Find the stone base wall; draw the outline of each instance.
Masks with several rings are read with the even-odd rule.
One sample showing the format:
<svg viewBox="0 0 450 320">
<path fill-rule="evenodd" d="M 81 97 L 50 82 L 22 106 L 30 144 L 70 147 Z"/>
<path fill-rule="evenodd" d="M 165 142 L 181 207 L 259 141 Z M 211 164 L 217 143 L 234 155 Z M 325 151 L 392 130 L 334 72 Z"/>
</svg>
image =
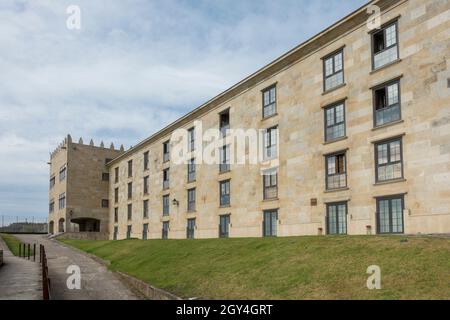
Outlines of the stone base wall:
<svg viewBox="0 0 450 320">
<path fill-rule="evenodd" d="M 76 240 L 108 240 L 109 238 L 109 234 L 105 232 L 77 232 L 79 233 L 72 232 L 74 233 L 71 232 L 67 233 L 61 234 L 61 236 L 67 239 Z"/>
</svg>

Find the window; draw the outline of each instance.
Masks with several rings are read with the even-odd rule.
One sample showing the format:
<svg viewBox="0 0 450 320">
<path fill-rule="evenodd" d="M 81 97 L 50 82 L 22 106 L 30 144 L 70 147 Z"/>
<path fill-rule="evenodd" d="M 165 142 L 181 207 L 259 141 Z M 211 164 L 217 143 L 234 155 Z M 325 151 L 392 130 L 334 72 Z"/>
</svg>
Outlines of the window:
<svg viewBox="0 0 450 320">
<path fill-rule="evenodd" d="M 143 203 L 143 218 L 146 219 L 148 218 L 149 212 L 149 200 L 144 200 Z"/>
<path fill-rule="evenodd" d="M 194 218 L 192 219 L 188 219 L 187 222 L 187 239 L 194 239 L 196 224 L 196 219 Z"/>
<path fill-rule="evenodd" d="M 219 228 L 219 237 L 222 238 L 228 238 L 229 236 L 230 217 L 230 215 L 222 215 L 221 217 L 220 215 Z"/>
<path fill-rule="evenodd" d="M 167 216 L 169 215 L 170 205 L 169 195 L 164 195 L 163 198 L 163 216 Z"/>
<path fill-rule="evenodd" d="M 164 191 L 165 189 L 169 189 L 170 185 L 169 180 L 169 169 L 165 169 L 164 171 L 163 169 L 163 187 Z"/>
<path fill-rule="evenodd" d="M 59 209 L 64 209 L 66 204 L 66 197 L 65 193 L 61 193 L 63 194 L 60 194 L 59 199 Z"/>
<path fill-rule="evenodd" d="M 277 141 L 278 129 L 277 127 L 273 127 L 266 130 L 265 130 L 263 138 L 264 146 L 264 158 L 265 160 L 269 160 L 274 158 L 277 157 Z"/>
<path fill-rule="evenodd" d="M 133 226 L 129 225 L 127 227 L 127 239 L 131 239 L 132 231 L 132 227 Z"/>
<path fill-rule="evenodd" d="M 132 220 L 132 204 L 128 204 L 127 207 L 127 220 L 130 220 L 128 221 Z"/>
<path fill-rule="evenodd" d="M 59 176 L 59 181 L 63 181 L 66 177 L 66 166 L 64 166 L 60 169 Z"/>
<path fill-rule="evenodd" d="M 194 151 L 195 149 L 195 128 L 192 128 L 188 130 L 188 152 Z"/>
<path fill-rule="evenodd" d="M 170 148 L 169 141 L 163 143 L 163 162 L 166 162 L 170 160 Z"/>
<path fill-rule="evenodd" d="M 147 176 L 143 178 L 143 191 L 144 195 L 150 194 L 149 193 L 149 176 Z"/>
<path fill-rule="evenodd" d="M 397 22 L 395 22 L 372 34 L 373 60 L 373 69 L 377 69 L 395 61 L 399 58 L 398 43 Z"/>
<path fill-rule="evenodd" d="M 128 177 L 132 177 L 133 173 L 133 162 L 134 161 L 130 160 L 128 162 Z"/>
<path fill-rule="evenodd" d="M 230 128 L 230 118 L 229 109 L 221 113 L 220 114 L 220 121 L 219 128 L 222 135 L 224 137 L 226 136 L 228 131 Z"/>
<path fill-rule="evenodd" d="M 328 91 L 340 86 L 344 83 L 344 79 L 343 56 L 343 50 L 341 50 L 323 59 L 324 71 L 324 92 Z"/>
<path fill-rule="evenodd" d="M 187 209 L 189 211 L 195 211 L 196 197 L 196 189 L 194 188 L 187 190 L 187 200 L 188 198 Z"/>
<path fill-rule="evenodd" d="M 333 203 L 331 204 L 327 204 L 327 214 L 326 218 L 327 230 L 327 234 L 332 235 L 347 234 L 347 203 Z"/>
<path fill-rule="evenodd" d="M 195 159 L 193 158 L 191 159 L 190 159 L 187 167 L 188 173 L 188 182 L 192 182 L 196 180 L 196 168 Z"/>
<path fill-rule="evenodd" d="M 226 206 L 230 205 L 230 180 L 225 180 L 227 181 L 221 181 L 220 184 L 220 206 Z"/>
<path fill-rule="evenodd" d="M 54 200 L 51 200 L 49 204 L 49 213 L 53 213 L 54 211 L 54 204 L 55 204 Z"/>
<path fill-rule="evenodd" d="M 116 167 L 115 170 L 115 183 L 118 183 L 119 181 L 119 167 Z"/>
<path fill-rule="evenodd" d="M 113 240 L 117 240 L 118 238 L 118 227 L 116 226 L 114 227 Z"/>
<path fill-rule="evenodd" d="M 143 231 L 142 238 L 143 240 L 147 240 L 148 236 L 148 225 L 149 227 L 148 223 L 144 224 L 143 225 Z"/>
<path fill-rule="evenodd" d="M 347 187 L 346 162 L 346 156 L 345 152 L 336 154 L 326 156 L 326 189 L 329 190 L 338 189 Z"/>
<path fill-rule="evenodd" d="M 277 232 L 278 214 L 277 210 L 266 210 L 268 211 L 264 211 L 263 228 L 263 236 L 266 237 L 273 237 L 277 236 Z"/>
<path fill-rule="evenodd" d="M 102 173 L 102 181 L 109 181 L 109 173 Z"/>
<path fill-rule="evenodd" d="M 276 114 L 276 86 L 272 86 L 272 87 L 266 89 L 262 91 L 263 99 L 263 118 L 266 118 L 272 116 Z"/>
<path fill-rule="evenodd" d="M 346 133 L 345 120 L 345 106 L 343 102 L 326 108 L 325 109 L 325 142 L 333 141 L 345 137 Z"/>
<path fill-rule="evenodd" d="M 149 153 L 148 151 L 144 153 L 144 163 L 143 161 L 144 167 L 144 171 L 147 170 L 148 170 L 149 166 Z"/>
<path fill-rule="evenodd" d="M 403 216 L 404 204 L 404 196 L 393 196 L 391 197 L 387 197 L 377 198 L 377 231 L 379 234 L 398 233 L 404 233 L 404 220 Z"/>
<path fill-rule="evenodd" d="M 375 144 L 376 164 L 376 181 L 380 182 L 392 180 L 399 179 L 403 178 L 402 150 L 402 143 L 401 139 L 397 139 L 389 141 Z"/>
<path fill-rule="evenodd" d="M 114 202 L 117 203 L 118 203 L 119 197 L 119 188 L 115 188 L 114 191 Z"/>
<path fill-rule="evenodd" d="M 263 190 L 264 200 L 275 199 L 278 197 L 277 176 L 277 171 L 275 170 L 272 170 L 265 172 L 263 176 Z"/>
<path fill-rule="evenodd" d="M 118 207 L 114 208 L 114 223 L 118 223 L 118 208 L 116 208 Z"/>
<path fill-rule="evenodd" d="M 132 182 L 129 182 L 127 186 L 127 189 L 128 199 L 132 199 Z"/>
<path fill-rule="evenodd" d="M 230 171 L 230 145 L 227 145 L 220 148 L 220 160 L 219 169 L 220 173 L 222 173 Z"/>
<path fill-rule="evenodd" d="M 50 179 L 50 189 L 52 189 L 55 185 L 55 178 L 53 175 Z"/>
<path fill-rule="evenodd" d="M 374 98 L 374 125 L 379 126 L 393 122 L 401 119 L 400 96 L 399 79 L 382 86 L 377 88 L 373 90 Z"/>
<path fill-rule="evenodd" d="M 168 234 L 170 226 L 168 221 L 164 221 L 166 222 L 163 222 L 162 233 L 162 239 L 166 240 L 167 238 L 168 240 Z"/>
<path fill-rule="evenodd" d="M 109 206 L 109 200 L 105 199 L 104 198 L 101 202 L 101 207 L 104 208 L 108 208 Z"/>
</svg>

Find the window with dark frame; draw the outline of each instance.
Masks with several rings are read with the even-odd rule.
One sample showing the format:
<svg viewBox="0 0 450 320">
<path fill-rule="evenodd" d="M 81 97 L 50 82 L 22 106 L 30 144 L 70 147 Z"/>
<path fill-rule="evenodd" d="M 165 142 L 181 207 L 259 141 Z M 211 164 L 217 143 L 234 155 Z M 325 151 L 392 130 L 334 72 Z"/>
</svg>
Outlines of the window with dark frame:
<svg viewBox="0 0 450 320">
<path fill-rule="evenodd" d="M 326 156 L 326 189 L 331 190 L 345 188 L 347 187 L 346 161 L 346 152 L 338 153 Z"/>
<path fill-rule="evenodd" d="M 336 140 L 345 137 L 346 133 L 345 114 L 345 102 L 341 102 L 337 104 L 335 104 L 325 108 L 325 141 L 328 142 Z"/>
<path fill-rule="evenodd" d="M 168 235 L 169 229 L 170 228 L 169 221 L 164 221 L 162 227 L 162 238 L 163 240 L 167 240 L 168 239 Z"/>
<path fill-rule="evenodd" d="M 192 128 L 188 130 L 188 152 L 191 152 L 195 150 L 195 128 Z"/>
<path fill-rule="evenodd" d="M 127 207 L 127 219 L 128 221 L 132 220 L 132 204 L 128 204 Z"/>
<path fill-rule="evenodd" d="M 50 179 L 50 189 L 52 189 L 55 185 L 55 180 L 56 182 L 55 176 L 52 176 Z"/>
<path fill-rule="evenodd" d="M 102 173 L 102 181 L 109 181 L 109 173 Z"/>
<path fill-rule="evenodd" d="M 115 188 L 114 191 L 114 202 L 117 203 L 118 203 L 119 199 L 119 188 Z"/>
<path fill-rule="evenodd" d="M 162 199 L 163 203 L 163 216 L 167 216 L 169 215 L 170 207 L 170 202 L 169 195 L 164 195 Z"/>
<path fill-rule="evenodd" d="M 129 182 L 127 185 L 127 193 L 129 201 L 131 198 L 132 200 L 132 182 Z"/>
<path fill-rule="evenodd" d="M 196 188 L 192 188 L 192 189 L 187 190 L 187 202 L 188 200 L 187 207 L 187 211 L 195 211 L 196 207 Z"/>
<path fill-rule="evenodd" d="M 108 208 L 109 206 L 109 200 L 105 199 L 102 199 L 101 203 L 101 207 L 104 208 Z"/>
<path fill-rule="evenodd" d="M 66 195 L 67 194 L 63 193 L 59 195 L 59 200 L 58 198 L 59 204 L 59 209 L 64 209 L 66 204 Z"/>
<path fill-rule="evenodd" d="M 267 118 L 276 114 L 276 86 L 274 85 L 262 91 L 263 103 L 263 118 Z"/>
<path fill-rule="evenodd" d="M 149 200 L 144 200 L 143 203 L 143 218 L 146 219 L 149 217 Z"/>
<path fill-rule="evenodd" d="M 278 210 L 267 210 L 263 212 L 263 236 L 266 237 L 276 237 L 277 235 L 278 214 Z"/>
<path fill-rule="evenodd" d="M 191 158 L 193 159 L 190 159 L 187 166 L 188 176 L 188 182 L 194 182 L 196 179 L 196 169 L 195 158 Z"/>
<path fill-rule="evenodd" d="M 169 141 L 167 141 L 163 143 L 163 162 L 168 162 L 170 159 L 170 145 Z"/>
<path fill-rule="evenodd" d="M 403 170 L 402 147 L 402 138 L 397 138 L 392 140 L 381 142 L 375 144 L 376 175 L 376 182 L 381 182 L 393 180 L 402 179 L 403 177 Z"/>
<path fill-rule="evenodd" d="M 163 190 L 169 189 L 170 185 L 169 178 L 170 177 L 169 172 L 169 168 L 168 168 L 164 170 L 163 171 Z"/>
<path fill-rule="evenodd" d="M 113 239 L 113 240 L 117 240 L 118 238 L 118 226 L 114 226 Z"/>
<path fill-rule="evenodd" d="M 276 199 L 278 196 L 278 175 L 276 170 L 269 170 L 265 172 L 264 171 L 263 180 L 263 190 L 264 200 Z"/>
<path fill-rule="evenodd" d="M 375 127 L 383 125 L 397 121 L 401 119 L 400 89 L 400 81 L 398 80 L 393 81 L 373 89 L 374 101 L 374 125 Z"/>
<path fill-rule="evenodd" d="M 54 212 L 54 208 L 55 202 L 54 200 L 51 200 L 49 204 L 49 213 L 53 213 Z"/>
<path fill-rule="evenodd" d="M 229 237 L 230 219 L 230 215 L 228 214 L 226 215 L 221 215 L 219 218 L 219 238 L 227 238 Z"/>
<path fill-rule="evenodd" d="M 115 170 L 115 183 L 118 183 L 119 181 L 119 167 L 116 167 Z"/>
<path fill-rule="evenodd" d="M 221 113 L 220 113 L 219 117 L 220 117 L 219 121 L 220 121 L 219 125 L 219 129 L 221 133 L 222 137 L 224 137 L 227 135 L 228 131 L 230 128 L 230 116 L 229 109 L 226 110 Z"/>
<path fill-rule="evenodd" d="M 220 187 L 220 206 L 226 206 L 230 205 L 230 180 L 225 180 L 227 181 L 222 181 L 219 183 Z"/>
<path fill-rule="evenodd" d="M 149 176 L 147 176 L 143 178 L 143 191 L 144 195 L 148 195 L 149 193 Z"/>
<path fill-rule="evenodd" d="M 147 240 L 148 238 L 148 229 L 149 225 L 150 224 L 147 223 L 143 224 L 143 228 L 142 237 L 143 240 Z"/>
<path fill-rule="evenodd" d="M 326 92 L 331 90 L 344 84 L 344 74 L 343 53 L 343 49 L 339 50 L 339 51 L 332 54 L 328 56 L 323 59 L 324 77 L 324 91 Z"/>
<path fill-rule="evenodd" d="M 114 210 L 114 223 L 118 223 L 118 207 L 115 207 Z"/>
<path fill-rule="evenodd" d="M 373 69 L 375 70 L 395 61 L 399 59 L 397 20 L 384 27 L 379 31 L 372 33 L 372 59 Z"/>
<path fill-rule="evenodd" d="M 383 197 L 377 198 L 377 234 L 404 234 L 404 195 L 399 195 L 395 196 Z"/>
<path fill-rule="evenodd" d="M 128 162 L 128 177 L 132 177 L 133 173 L 133 162 L 134 161 L 130 160 Z"/>
<path fill-rule="evenodd" d="M 264 149 L 264 160 L 269 160 L 277 157 L 278 153 L 277 149 L 278 139 L 278 127 L 273 127 L 265 130 L 263 135 Z"/>
<path fill-rule="evenodd" d="M 327 204 L 327 214 L 326 218 L 327 232 L 328 235 L 343 235 L 347 234 L 347 205 L 346 201 L 341 203 L 333 203 Z"/>
<path fill-rule="evenodd" d="M 194 239 L 195 237 L 196 219 L 194 218 L 187 220 L 187 239 Z"/>
<path fill-rule="evenodd" d="M 65 180 L 66 176 L 66 174 L 67 168 L 65 164 L 63 167 L 62 166 L 59 172 L 59 181 L 61 181 Z"/>
<path fill-rule="evenodd" d="M 133 226 L 129 225 L 127 227 L 127 239 L 131 239 L 132 231 L 132 227 Z"/>
<path fill-rule="evenodd" d="M 220 147 L 219 151 L 220 153 L 220 157 L 219 172 L 222 173 L 230 171 L 230 145 L 226 145 L 221 147 Z"/>
<path fill-rule="evenodd" d="M 143 163 L 144 167 L 144 171 L 149 169 L 149 151 L 147 151 L 143 154 L 144 158 Z"/>
</svg>

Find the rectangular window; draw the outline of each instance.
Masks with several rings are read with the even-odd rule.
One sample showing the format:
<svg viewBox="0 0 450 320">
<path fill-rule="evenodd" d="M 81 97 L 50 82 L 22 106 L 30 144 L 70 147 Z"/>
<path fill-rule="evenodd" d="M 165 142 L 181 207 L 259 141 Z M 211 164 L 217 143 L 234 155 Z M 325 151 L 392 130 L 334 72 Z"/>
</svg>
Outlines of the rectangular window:
<svg viewBox="0 0 450 320">
<path fill-rule="evenodd" d="M 109 206 L 109 200 L 105 199 L 104 198 L 101 202 L 101 207 L 104 208 L 108 208 Z"/>
<path fill-rule="evenodd" d="M 229 109 L 221 113 L 220 114 L 220 122 L 219 127 L 222 137 L 225 137 L 228 133 L 229 128 L 230 130 L 230 118 Z"/>
<path fill-rule="evenodd" d="M 395 140 L 388 141 L 375 144 L 376 170 L 376 181 L 380 182 L 392 180 L 399 179 L 403 178 L 402 150 L 402 143 L 401 139 L 393 139 Z"/>
<path fill-rule="evenodd" d="M 219 169 L 220 173 L 222 173 L 230 171 L 230 145 L 227 145 L 220 148 L 220 162 Z"/>
<path fill-rule="evenodd" d="M 49 204 L 49 213 L 53 213 L 54 211 L 54 205 L 55 203 L 53 199 Z"/>
<path fill-rule="evenodd" d="M 195 150 L 195 128 L 192 128 L 188 130 L 188 152 L 191 152 Z"/>
<path fill-rule="evenodd" d="M 375 127 L 397 121 L 401 119 L 400 94 L 399 80 L 397 80 L 379 87 L 378 87 L 373 90 L 374 98 L 374 123 Z"/>
<path fill-rule="evenodd" d="M 127 186 L 127 191 L 128 199 L 132 199 L 132 182 L 129 182 Z"/>
<path fill-rule="evenodd" d="M 373 69 L 375 70 L 395 61 L 399 58 L 398 46 L 398 42 L 397 21 L 384 27 L 379 31 L 372 34 L 372 49 Z"/>
<path fill-rule="evenodd" d="M 146 219 L 148 218 L 149 214 L 149 200 L 144 200 L 143 203 L 143 218 Z"/>
<path fill-rule="evenodd" d="M 148 225 L 149 227 L 148 223 L 144 224 L 143 225 L 143 231 L 142 238 L 143 240 L 147 240 L 148 236 Z"/>
<path fill-rule="evenodd" d="M 127 207 L 127 219 L 128 221 L 132 220 L 132 204 L 128 204 Z"/>
<path fill-rule="evenodd" d="M 339 51 L 323 59 L 324 73 L 324 92 L 328 91 L 338 87 L 344 83 L 344 78 L 343 55 L 343 50 Z"/>
<path fill-rule="evenodd" d="M 393 196 L 391 197 L 387 197 L 377 198 L 377 232 L 380 234 L 397 234 L 404 233 L 404 220 L 403 216 L 404 204 L 404 196 Z"/>
<path fill-rule="evenodd" d="M 134 161 L 130 160 L 128 162 L 128 177 L 132 177 L 133 173 L 133 162 Z"/>
<path fill-rule="evenodd" d="M 195 160 L 193 157 L 189 162 L 187 166 L 188 174 L 188 182 L 192 182 L 196 180 L 196 167 Z"/>
<path fill-rule="evenodd" d="M 64 166 L 60 169 L 59 176 L 59 181 L 63 181 L 66 177 L 66 172 L 67 168 L 68 167 Z"/>
<path fill-rule="evenodd" d="M 59 199 L 59 209 L 64 209 L 66 204 L 66 197 L 65 193 L 61 193 L 63 194 L 60 194 L 58 201 Z"/>
<path fill-rule="evenodd" d="M 116 226 L 114 227 L 113 240 L 117 240 L 118 238 L 118 227 Z"/>
<path fill-rule="evenodd" d="M 346 156 L 345 152 L 336 154 L 326 156 L 326 189 L 329 190 L 338 189 L 347 187 L 346 162 Z"/>
<path fill-rule="evenodd" d="M 170 185 L 169 180 L 169 169 L 165 169 L 164 171 L 163 169 L 163 188 L 164 190 L 169 189 Z"/>
<path fill-rule="evenodd" d="M 192 219 L 188 219 L 187 222 L 187 239 L 194 239 L 195 233 L 196 223 L 196 219 L 194 218 Z"/>
<path fill-rule="evenodd" d="M 163 162 L 168 162 L 170 159 L 170 148 L 169 141 L 163 143 Z"/>
<path fill-rule="evenodd" d="M 345 118 L 345 105 L 343 101 L 341 103 L 325 108 L 325 142 L 333 141 L 345 137 L 346 133 Z"/>
<path fill-rule="evenodd" d="M 331 204 L 327 204 L 327 214 L 326 218 L 327 226 L 327 234 L 332 235 L 338 235 L 338 234 L 342 235 L 347 234 L 347 203 L 333 203 Z"/>
<path fill-rule="evenodd" d="M 264 172 L 263 179 L 264 200 L 275 199 L 278 197 L 277 172 L 276 170 L 271 170 Z"/>
<path fill-rule="evenodd" d="M 262 91 L 263 101 L 263 118 L 267 118 L 276 114 L 276 86 L 272 86 L 272 87 L 266 89 Z"/>
<path fill-rule="evenodd" d="M 278 153 L 277 154 L 278 134 L 278 129 L 277 127 L 273 127 L 266 130 L 265 129 L 263 138 L 264 146 L 264 159 L 267 160 L 273 159 L 277 157 Z"/>
<path fill-rule="evenodd" d="M 226 206 L 230 205 L 230 180 L 225 180 L 227 181 L 221 181 L 220 184 L 220 205 L 222 206 Z"/>
<path fill-rule="evenodd" d="M 116 208 L 118 207 L 114 208 L 114 223 L 118 223 L 118 208 Z"/>
<path fill-rule="evenodd" d="M 144 158 L 143 163 L 144 167 L 144 171 L 147 170 L 148 170 L 149 166 L 149 153 L 148 151 L 144 153 Z"/>
<path fill-rule="evenodd" d="M 114 191 L 114 202 L 117 203 L 118 203 L 119 197 L 119 188 L 115 188 Z"/>
<path fill-rule="evenodd" d="M 129 225 L 127 227 L 127 239 L 131 239 L 132 231 L 132 227 L 133 226 Z"/>
<path fill-rule="evenodd" d="M 109 181 L 109 173 L 102 173 L 102 181 Z"/>
<path fill-rule="evenodd" d="M 115 170 L 115 183 L 118 183 L 119 181 L 119 167 L 116 167 Z"/>
<path fill-rule="evenodd" d="M 194 188 L 187 190 L 187 200 L 188 198 L 187 209 L 189 211 L 195 211 L 196 206 L 196 189 Z"/>
<path fill-rule="evenodd" d="M 268 211 L 264 211 L 263 228 L 263 236 L 266 237 L 276 237 L 277 235 L 278 214 L 277 210 L 266 210 Z"/>
<path fill-rule="evenodd" d="M 143 182 L 143 191 L 144 195 L 148 195 L 149 193 L 149 176 L 145 176 L 147 177 L 144 177 Z"/>
<path fill-rule="evenodd" d="M 55 185 L 55 178 L 53 175 L 50 179 L 50 189 L 52 189 Z"/>
<path fill-rule="evenodd" d="M 170 205 L 169 195 L 164 195 L 163 198 L 163 216 L 167 216 L 169 215 Z"/>
<path fill-rule="evenodd" d="M 167 238 L 168 240 L 168 235 L 170 226 L 168 221 L 164 221 L 166 222 L 163 222 L 162 231 L 162 239 L 166 240 Z"/>
<path fill-rule="evenodd" d="M 222 215 L 221 217 L 220 215 L 219 226 L 219 237 L 222 238 L 228 238 L 229 236 L 230 219 L 230 215 Z"/>
</svg>

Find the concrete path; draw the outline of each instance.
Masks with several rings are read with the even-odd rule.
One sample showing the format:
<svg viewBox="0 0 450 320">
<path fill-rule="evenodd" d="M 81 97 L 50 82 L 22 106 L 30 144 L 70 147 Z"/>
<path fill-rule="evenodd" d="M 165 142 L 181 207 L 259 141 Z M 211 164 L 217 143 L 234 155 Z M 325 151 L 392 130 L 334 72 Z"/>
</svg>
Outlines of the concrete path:
<svg viewBox="0 0 450 320">
<path fill-rule="evenodd" d="M 102 264 L 96 261 L 87 255 L 77 250 L 61 244 L 55 240 L 50 240 L 46 236 L 38 235 L 18 235 L 17 237 L 22 241 L 28 243 L 44 244 L 48 262 L 49 277 L 51 281 L 51 299 L 58 300 L 133 300 L 140 299 L 139 295 L 134 293 L 131 289 L 126 286 L 117 275 L 110 271 Z M 81 271 L 81 289 L 69 290 L 66 283 L 70 274 L 66 273 L 67 268 L 72 265 L 79 266 Z"/>
<path fill-rule="evenodd" d="M 0 300 L 42 300 L 42 295 L 41 270 L 39 262 L 28 261 L 22 258 L 15 257 L 8 248 L 4 241 L 0 237 L 0 249 L 3 250 L 4 260 L 4 265 L 0 267 Z"/>
</svg>

